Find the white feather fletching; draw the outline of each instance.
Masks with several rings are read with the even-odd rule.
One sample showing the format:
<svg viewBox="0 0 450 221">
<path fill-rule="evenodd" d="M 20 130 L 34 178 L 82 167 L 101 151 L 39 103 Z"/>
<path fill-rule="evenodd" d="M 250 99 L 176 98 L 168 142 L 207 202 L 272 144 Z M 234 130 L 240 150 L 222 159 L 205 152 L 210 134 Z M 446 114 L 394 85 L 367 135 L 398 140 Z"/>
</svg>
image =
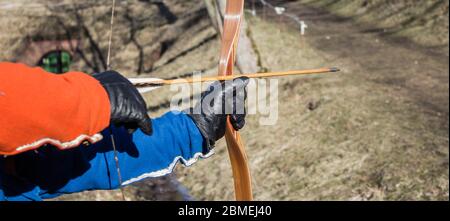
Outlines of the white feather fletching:
<svg viewBox="0 0 450 221">
<path fill-rule="evenodd" d="M 157 78 L 128 78 L 129 81 L 133 84 L 147 83 L 158 82 L 162 80 L 163 79 Z M 143 94 L 154 90 L 159 88 L 162 86 L 145 86 L 147 87 L 142 87 L 138 88 L 139 93 Z"/>
</svg>

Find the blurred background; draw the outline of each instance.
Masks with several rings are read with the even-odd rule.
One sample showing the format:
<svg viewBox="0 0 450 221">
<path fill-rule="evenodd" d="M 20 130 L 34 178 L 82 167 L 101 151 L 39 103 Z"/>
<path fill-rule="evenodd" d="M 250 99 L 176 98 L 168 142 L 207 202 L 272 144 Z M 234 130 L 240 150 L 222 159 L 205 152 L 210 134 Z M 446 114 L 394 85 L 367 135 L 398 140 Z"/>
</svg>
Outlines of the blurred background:
<svg viewBox="0 0 450 221">
<path fill-rule="evenodd" d="M 244 29 L 238 54 L 238 70 L 245 72 L 262 72 L 337 66 L 343 70 L 339 75 L 282 78 L 279 82 L 279 118 L 275 126 L 259 126 L 259 115 L 249 116 L 248 123 L 242 133 L 250 163 L 256 200 L 449 200 L 449 0 L 247 0 Z M 216 73 L 220 44 L 220 29 L 216 18 L 221 15 L 212 6 L 224 4 L 224 0 L 117 0 L 115 21 L 112 42 L 111 68 L 129 77 L 157 77 L 166 78 L 185 77 L 199 71 L 212 75 Z M 0 0 L 0 60 L 18 62 L 41 67 L 56 74 L 74 70 L 93 73 L 105 70 L 112 0 L 66 0 Z M 178 167 L 173 175 L 161 178 L 147 180 L 125 188 L 126 200 L 234 200 L 234 194 L 231 170 L 225 143 L 220 141 L 213 157 L 200 161 L 189 168 Z M 168 111 L 170 98 L 175 94 L 167 88 L 163 88 L 146 95 L 150 115 L 155 118 Z M 120 191 L 91 191 L 61 197 L 55 200 L 121 200 Z"/>
</svg>

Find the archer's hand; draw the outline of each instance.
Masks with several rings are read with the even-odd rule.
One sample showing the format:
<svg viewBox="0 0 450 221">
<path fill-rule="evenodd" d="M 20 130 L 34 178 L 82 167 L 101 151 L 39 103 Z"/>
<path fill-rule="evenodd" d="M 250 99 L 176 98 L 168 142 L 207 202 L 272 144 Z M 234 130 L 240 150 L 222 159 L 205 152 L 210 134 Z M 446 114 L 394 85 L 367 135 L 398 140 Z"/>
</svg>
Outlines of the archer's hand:
<svg viewBox="0 0 450 221">
<path fill-rule="evenodd" d="M 216 82 L 211 85 L 208 90 L 202 93 L 201 100 L 194 108 L 190 110 L 188 114 L 197 126 L 202 134 L 208 142 L 208 149 L 214 147 L 215 142 L 220 139 L 225 135 L 225 131 L 227 120 L 227 116 L 230 116 L 230 121 L 235 130 L 239 130 L 243 128 L 245 124 L 246 109 L 245 108 L 245 101 L 247 97 L 246 87 L 249 83 L 249 79 L 245 77 L 241 77 L 233 80 L 234 81 L 220 82 Z"/>
<path fill-rule="evenodd" d="M 151 135 L 152 133 L 152 125 L 151 120 L 148 115 L 145 101 L 131 82 L 120 74 L 114 71 L 108 71 L 92 75 L 100 82 L 107 92 L 109 96 L 111 107 L 111 122 L 117 126 L 125 126 L 129 131 L 133 131 L 139 128 L 146 134 Z"/>
</svg>

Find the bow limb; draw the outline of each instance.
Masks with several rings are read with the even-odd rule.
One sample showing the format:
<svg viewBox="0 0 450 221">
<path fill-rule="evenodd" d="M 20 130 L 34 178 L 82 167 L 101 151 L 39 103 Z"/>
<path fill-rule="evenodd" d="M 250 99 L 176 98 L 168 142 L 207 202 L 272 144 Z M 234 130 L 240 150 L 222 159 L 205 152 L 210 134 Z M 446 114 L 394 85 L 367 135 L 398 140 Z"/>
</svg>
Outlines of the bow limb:
<svg viewBox="0 0 450 221">
<path fill-rule="evenodd" d="M 248 161 L 244 146 L 239 133 L 233 127 L 228 116 L 226 127 L 226 131 L 225 136 L 233 173 L 236 200 L 241 201 L 249 201 L 253 199 L 250 170 L 248 165 Z M 235 61 L 236 50 L 239 36 L 244 7 L 244 0 L 228 0 L 227 2 L 224 20 L 224 25 L 221 48 L 219 63 L 219 76 L 229 75 L 233 75 L 233 69 Z"/>
</svg>

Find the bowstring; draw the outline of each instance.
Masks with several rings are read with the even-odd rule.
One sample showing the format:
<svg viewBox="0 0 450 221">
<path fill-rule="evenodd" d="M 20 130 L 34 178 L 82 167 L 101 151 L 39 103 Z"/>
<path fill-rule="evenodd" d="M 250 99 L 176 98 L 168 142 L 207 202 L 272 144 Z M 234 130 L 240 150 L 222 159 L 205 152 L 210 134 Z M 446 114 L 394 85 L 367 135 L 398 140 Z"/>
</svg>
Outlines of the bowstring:
<svg viewBox="0 0 450 221">
<path fill-rule="evenodd" d="M 112 43 L 112 37 L 114 22 L 115 10 L 116 0 L 113 0 L 112 4 L 111 15 L 110 23 L 109 38 L 108 45 L 107 60 L 106 69 L 109 70 L 110 68 L 111 49 Z"/>
<path fill-rule="evenodd" d="M 119 182 L 121 195 L 123 201 L 126 201 L 125 194 L 123 188 L 123 182 L 121 174 L 120 166 L 119 162 L 118 153 L 116 146 L 115 140 L 112 128 L 110 127 L 109 126 L 111 142 L 113 147 L 114 154 L 114 158 Z M 113 0 L 112 3 L 111 15 L 110 24 L 109 36 L 108 45 L 107 59 L 106 68 L 108 70 L 110 70 L 111 52 L 112 40 L 113 28 L 114 24 L 115 10 L 116 0 Z"/>
</svg>

